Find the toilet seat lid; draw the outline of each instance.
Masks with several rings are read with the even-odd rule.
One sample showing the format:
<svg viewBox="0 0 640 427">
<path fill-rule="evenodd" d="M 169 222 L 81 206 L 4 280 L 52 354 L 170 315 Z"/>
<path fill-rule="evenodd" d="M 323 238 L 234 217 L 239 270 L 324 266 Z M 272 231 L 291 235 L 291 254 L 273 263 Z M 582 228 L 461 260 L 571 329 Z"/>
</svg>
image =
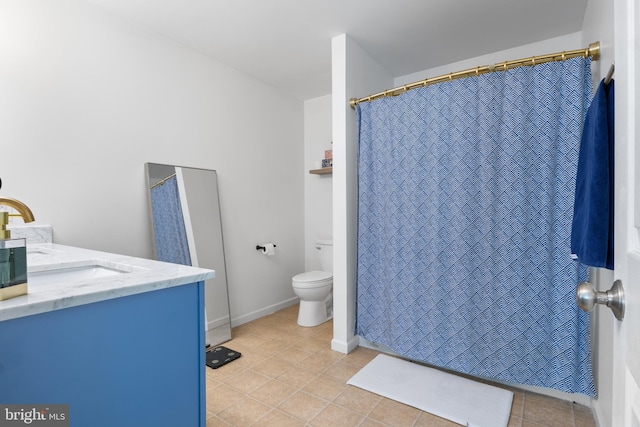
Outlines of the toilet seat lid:
<svg viewBox="0 0 640 427">
<path fill-rule="evenodd" d="M 299 283 L 305 283 L 320 282 L 323 284 L 332 280 L 333 274 L 328 272 L 320 271 L 311 271 L 303 273 L 294 276 L 292 280 Z"/>
</svg>

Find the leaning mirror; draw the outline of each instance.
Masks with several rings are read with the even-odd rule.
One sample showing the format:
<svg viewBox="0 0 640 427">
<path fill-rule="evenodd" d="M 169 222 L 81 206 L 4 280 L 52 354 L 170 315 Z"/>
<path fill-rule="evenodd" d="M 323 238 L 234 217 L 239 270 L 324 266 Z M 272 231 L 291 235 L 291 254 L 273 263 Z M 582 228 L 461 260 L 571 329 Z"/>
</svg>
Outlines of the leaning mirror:
<svg viewBox="0 0 640 427">
<path fill-rule="evenodd" d="M 160 261 L 170 262 L 215 270 L 215 277 L 205 281 L 205 320 L 206 340 L 208 345 L 214 346 L 231 339 L 231 329 L 227 283 L 216 171 L 203 169 L 152 163 L 145 164 L 152 230 L 154 258 Z"/>
</svg>

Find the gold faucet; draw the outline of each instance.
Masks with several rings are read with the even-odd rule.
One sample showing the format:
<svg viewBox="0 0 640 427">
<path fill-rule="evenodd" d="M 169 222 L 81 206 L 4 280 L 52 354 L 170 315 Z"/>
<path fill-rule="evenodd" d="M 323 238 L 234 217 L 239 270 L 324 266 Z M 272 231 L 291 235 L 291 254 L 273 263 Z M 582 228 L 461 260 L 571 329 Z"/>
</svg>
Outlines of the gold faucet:
<svg viewBox="0 0 640 427">
<path fill-rule="evenodd" d="M 0 197 L 0 205 L 4 205 L 12 208 L 18 211 L 18 214 L 10 214 L 7 212 L 0 212 L 0 239 L 9 239 L 11 236 L 10 230 L 6 230 L 7 225 L 9 216 L 18 216 L 22 217 L 25 223 L 33 222 L 35 219 L 33 214 L 29 207 L 23 203 L 15 199 L 3 197 Z"/>
</svg>

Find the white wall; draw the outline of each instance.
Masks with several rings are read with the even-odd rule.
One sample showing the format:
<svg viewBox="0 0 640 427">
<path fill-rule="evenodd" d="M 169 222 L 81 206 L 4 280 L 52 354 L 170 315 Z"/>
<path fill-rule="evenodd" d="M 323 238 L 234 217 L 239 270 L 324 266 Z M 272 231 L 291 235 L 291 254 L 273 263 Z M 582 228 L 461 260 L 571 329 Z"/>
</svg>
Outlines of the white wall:
<svg viewBox="0 0 640 427">
<path fill-rule="evenodd" d="M 93 7 L 74 0 L 3 0 L 0 4 L 0 130 L 2 140 L 1 195 L 16 198 L 30 205 L 39 223 L 52 224 L 56 243 L 143 257 L 152 257 L 150 231 L 144 181 L 144 162 L 152 162 L 215 169 L 218 173 L 232 316 L 236 325 L 296 301 L 289 279 L 304 268 L 304 212 L 303 103 L 290 98 L 259 81 L 171 41 L 128 24 Z M 270 241 L 277 243 L 277 256 L 267 258 L 256 251 L 256 243 Z"/>
<path fill-rule="evenodd" d="M 304 106 L 305 173 L 305 271 L 321 270 L 315 244 L 316 240 L 332 240 L 333 236 L 332 203 L 332 174 L 320 175 L 309 174 L 307 170 L 316 168 L 316 163 L 322 160 L 325 150 L 332 149 L 331 94 L 305 101 Z"/>
<path fill-rule="evenodd" d="M 332 349 L 346 354 L 358 346 L 358 338 L 354 335 L 355 317 L 356 246 L 357 230 L 357 127 L 355 111 L 348 106 L 349 99 L 362 97 L 389 88 L 393 82 L 392 76 L 349 37 L 345 34 L 332 38 L 332 114 L 334 150 L 333 175 L 334 270 L 334 337 L 332 341 Z"/>
</svg>

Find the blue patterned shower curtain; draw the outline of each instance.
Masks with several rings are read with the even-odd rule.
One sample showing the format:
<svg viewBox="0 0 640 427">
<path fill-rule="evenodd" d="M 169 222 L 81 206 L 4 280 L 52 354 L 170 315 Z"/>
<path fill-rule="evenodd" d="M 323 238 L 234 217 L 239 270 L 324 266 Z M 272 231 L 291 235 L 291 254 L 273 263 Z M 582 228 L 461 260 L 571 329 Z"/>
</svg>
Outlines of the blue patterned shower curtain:
<svg viewBox="0 0 640 427">
<path fill-rule="evenodd" d="M 183 215 L 179 195 L 176 175 L 164 181 L 166 182 L 151 189 L 151 197 L 156 257 L 159 261 L 162 261 L 186 265 L 191 265 L 191 262 Z"/>
<path fill-rule="evenodd" d="M 481 377 L 595 396 L 589 345 L 589 316 L 578 309 L 575 299 L 576 284 L 587 279 L 587 268 L 571 259 L 570 238 L 579 143 L 585 114 L 591 98 L 590 59 L 579 58 L 476 76 L 411 90 L 402 95 L 359 104 L 359 183 L 357 301 L 356 333 L 411 359 Z"/>
</svg>

